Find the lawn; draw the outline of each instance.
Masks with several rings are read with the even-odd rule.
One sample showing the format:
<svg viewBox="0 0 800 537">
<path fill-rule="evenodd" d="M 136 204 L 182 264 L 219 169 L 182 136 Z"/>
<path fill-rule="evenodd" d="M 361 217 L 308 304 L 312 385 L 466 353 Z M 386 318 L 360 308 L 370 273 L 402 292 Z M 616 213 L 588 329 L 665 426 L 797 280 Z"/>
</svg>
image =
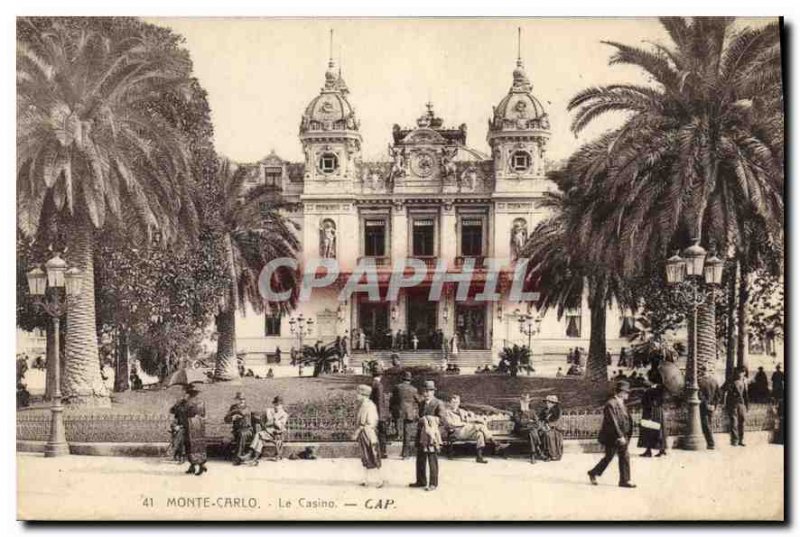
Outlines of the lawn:
<svg viewBox="0 0 800 537">
<path fill-rule="evenodd" d="M 420 386 L 424 380 L 434 380 L 438 389 L 437 396 L 444 399 L 451 394 L 460 394 L 464 403 L 486 405 L 509 410 L 516 404 L 519 394 L 529 392 L 536 402 L 551 394 L 557 395 L 565 410 L 599 408 L 608 396 L 608 385 L 573 378 L 513 377 L 501 375 L 445 375 L 431 371 L 415 371 L 414 384 Z M 243 392 L 252 408 L 264 408 L 270 404 L 274 396 L 281 395 L 287 405 L 338 399 L 345 394 L 352 394 L 355 384 L 371 384 L 371 378 L 359 375 L 339 376 L 328 376 L 314 377 L 290 377 L 267 379 L 243 378 L 239 384 L 217 383 L 203 385 L 202 398 L 206 403 L 209 419 L 221 419 L 234 399 L 236 392 Z M 182 388 L 175 386 L 170 388 L 154 387 L 141 391 L 112 394 L 112 408 L 88 410 L 97 414 L 135 414 L 164 415 L 181 394 Z M 397 373 L 391 372 L 382 379 L 388 394 L 397 380 Z M 43 403 L 37 403 L 22 412 L 42 412 Z M 72 409 L 68 406 L 66 412 L 87 412 L 86 409 Z"/>
</svg>

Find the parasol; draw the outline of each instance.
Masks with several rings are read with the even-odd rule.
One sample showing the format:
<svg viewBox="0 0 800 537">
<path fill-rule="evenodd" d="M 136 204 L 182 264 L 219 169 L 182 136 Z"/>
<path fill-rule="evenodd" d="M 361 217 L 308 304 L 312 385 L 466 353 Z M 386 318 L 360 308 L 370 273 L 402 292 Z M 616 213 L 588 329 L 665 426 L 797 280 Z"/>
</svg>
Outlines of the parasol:
<svg viewBox="0 0 800 537">
<path fill-rule="evenodd" d="M 204 383 L 206 379 L 206 375 L 199 370 L 191 368 L 182 368 L 171 375 L 169 381 L 169 385 L 188 385 L 194 383 Z"/>
</svg>

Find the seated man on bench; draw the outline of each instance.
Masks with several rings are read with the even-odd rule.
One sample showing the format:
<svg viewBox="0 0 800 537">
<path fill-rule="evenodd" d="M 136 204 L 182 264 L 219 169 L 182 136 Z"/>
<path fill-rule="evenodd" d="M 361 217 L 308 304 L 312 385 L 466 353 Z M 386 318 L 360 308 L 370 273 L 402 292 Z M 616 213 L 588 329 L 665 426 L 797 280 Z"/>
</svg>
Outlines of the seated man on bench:
<svg viewBox="0 0 800 537">
<path fill-rule="evenodd" d="M 274 446 L 275 452 L 275 460 L 280 460 L 282 457 L 282 449 L 289 416 L 283 406 L 283 401 L 281 396 L 276 396 L 273 400 L 273 407 L 266 410 L 266 413 L 254 413 L 254 436 L 245 462 L 251 464 L 257 464 L 263 450 L 267 446 Z"/>
<path fill-rule="evenodd" d="M 460 397 L 457 395 L 452 395 L 443 416 L 443 421 L 446 429 L 448 442 L 461 441 L 475 442 L 477 454 L 476 459 L 477 463 L 487 463 L 488 461 L 482 456 L 487 442 L 492 442 L 492 434 L 488 427 L 484 418 L 474 413 L 460 407 Z"/>
</svg>

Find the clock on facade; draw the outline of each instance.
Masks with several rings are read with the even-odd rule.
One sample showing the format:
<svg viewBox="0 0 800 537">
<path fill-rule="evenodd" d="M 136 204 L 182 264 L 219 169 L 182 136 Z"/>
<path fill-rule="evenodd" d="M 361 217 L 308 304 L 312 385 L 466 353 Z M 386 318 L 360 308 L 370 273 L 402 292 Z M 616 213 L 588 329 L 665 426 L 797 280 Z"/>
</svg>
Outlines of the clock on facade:
<svg viewBox="0 0 800 537">
<path fill-rule="evenodd" d="M 435 159 L 430 153 L 419 153 L 413 158 L 411 164 L 412 170 L 418 177 L 427 177 L 433 173 L 435 166 Z"/>
</svg>

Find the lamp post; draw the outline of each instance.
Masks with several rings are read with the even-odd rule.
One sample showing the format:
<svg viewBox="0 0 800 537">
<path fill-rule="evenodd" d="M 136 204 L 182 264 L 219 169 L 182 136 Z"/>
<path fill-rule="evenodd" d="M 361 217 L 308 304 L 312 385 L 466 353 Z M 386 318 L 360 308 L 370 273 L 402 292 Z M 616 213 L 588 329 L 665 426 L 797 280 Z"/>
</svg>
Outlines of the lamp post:
<svg viewBox="0 0 800 537">
<path fill-rule="evenodd" d="M 67 309 L 66 297 L 79 295 L 81 290 L 81 271 L 76 268 L 67 269 L 67 264 L 57 252 L 54 257 L 45 263 L 45 271 L 37 267 L 28 272 L 27 276 L 30 294 L 34 297 L 36 305 L 44 310 L 51 318 L 53 325 L 53 340 L 54 349 L 51 355 L 54 361 L 52 365 L 53 375 L 53 383 L 50 436 L 45 447 L 45 457 L 54 457 L 69 454 L 69 447 L 66 439 L 63 415 L 62 396 L 60 386 L 60 317 L 66 313 Z"/>
<path fill-rule="evenodd" d="M 704 442 L 701 428 L 699 390 L 697 375 L 697 329 L 698 307 L 706 302 L 713 294 L 714 286 L 721 284 L 724 262 L 714 254 L 707 258 L 705 249 L 699 245 L 700 239 L 695 239 L 694 244 L 685 249 L 682 257 L 678 253 L 666 260 L 666 275 L 667 283 L 673 286 L 677 295 L 692 308 L 693 329 L 693 342 L 691 350 L 691 380 L 688 386 L 688 420 L 681 444 L 684 450 L 703 450 Z M 703 281 L 710 287 L 707 291 L 701 285 Z"/>
<path fill-rule="evenodd" d="M 301 356 L 303 351 L 303 341 L 305 336 L 312 334 L 314 321 L 312 318 L 306 318 L 302 313 L 295 317 L 289 319 L 290 333 L 298 337 L 299 345 Z"/>
<path fill-rule="evenodd" d="M 518 320 L 520 333 L 528 336 L 528 348 L 531 353 L 531 362 L 533 362 L 532 343 L 532 336 L 537 334 L 540 332 L 542 319 L 538 313 L 534 315 L 529 311 L 523 314 L 519 310 L 515 310 L 515 314 L 518 315 Z"/>
</svg>

